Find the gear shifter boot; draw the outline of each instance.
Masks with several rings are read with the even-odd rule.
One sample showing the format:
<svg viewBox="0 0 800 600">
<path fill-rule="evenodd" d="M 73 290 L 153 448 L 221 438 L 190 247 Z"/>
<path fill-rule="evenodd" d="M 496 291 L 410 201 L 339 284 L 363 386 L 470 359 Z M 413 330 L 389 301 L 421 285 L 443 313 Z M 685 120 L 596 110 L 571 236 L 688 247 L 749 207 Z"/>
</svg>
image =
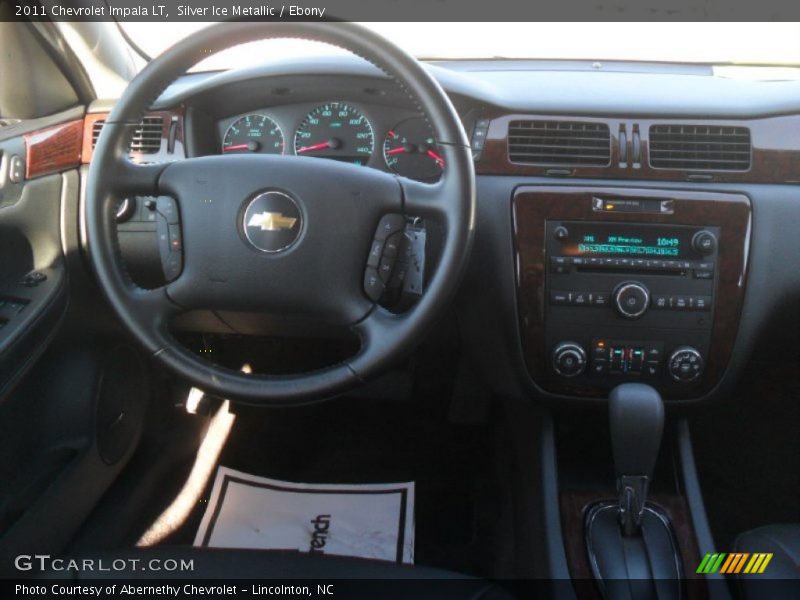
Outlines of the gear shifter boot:
<svg viewBox="0 0 800 600">
<path fill-rule="evenodd" d="M 649 504 L 643 509 L 639 536 L 624 536 L 619 526 L 617 504 L 610 501 L 595 504 L 586 511 L 585 530 L 588 555 L 593 574 L 605 598 L 609 600 L 636 600 L 645 599 L 670 600 L 680 598 L 683 573 L 680 555 L 671 525 L 666 515 L 655 506 Z"/>
</svg>

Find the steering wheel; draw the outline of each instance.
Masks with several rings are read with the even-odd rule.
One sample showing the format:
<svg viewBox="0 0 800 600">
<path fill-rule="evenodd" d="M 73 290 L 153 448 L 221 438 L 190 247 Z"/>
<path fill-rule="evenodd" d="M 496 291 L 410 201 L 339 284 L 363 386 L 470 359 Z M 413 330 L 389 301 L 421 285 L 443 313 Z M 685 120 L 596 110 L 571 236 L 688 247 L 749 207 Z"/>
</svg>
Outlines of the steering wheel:
<svg viewBox="0 0 800 600">
<path fill-rule="evenodd" d="M 290 405 L 328 398 L 355 387 L 413 349 L 450 301 L 467 262 L 473 236 L 476 200 L 473 162 L 465 133 L 456 111 L 439 85 L 413 57 L 375 33 L 351 23 L 273 23 L 239 22 L 216 24 L 185 39 L 148 64 L 129 85 L 107 119 L 96 146 L 86 188 L 85 225 L 88 253 L 101 288 L 125 326 L 161 365 L 205 391 L 245 403 L 265 405 Z M 135 164 L 128 159 L 130 141 L 145 112 L 168 85 L 208 55 L 245 42 L 279 38 L 298 38 L 335 45 L 368 60 L 396 81 L 430 122 L 446 166 L 437 184 L 422 183 L 369 168 L 323 159 L 273 155 L 205 156 L 164 164 Z M 341 363 L 307 373 L 277 376 L 249 375 L 211 363 L 180 344 L 168 331 L 168 321 L 181 312 L 199 309 L 236 311 L 308 318 L 351 328 L 361 341 L 357 354 Z M 386 215 L 414 215 L 437 222 L 445 232 L 438 265 L 418 303 L 402 314 L 393 314 L 368 297 L 364 288 L 365 266 L 377 229 Z M 183 270 L 175 280 L 157 289 L 144 289 L 134 284 L 123 267 L 116 235 L 115 214 L 119 199 L 133 195 L 154 196 L 166 195 L 176 199 L 182 216 Z"/>
</svg>

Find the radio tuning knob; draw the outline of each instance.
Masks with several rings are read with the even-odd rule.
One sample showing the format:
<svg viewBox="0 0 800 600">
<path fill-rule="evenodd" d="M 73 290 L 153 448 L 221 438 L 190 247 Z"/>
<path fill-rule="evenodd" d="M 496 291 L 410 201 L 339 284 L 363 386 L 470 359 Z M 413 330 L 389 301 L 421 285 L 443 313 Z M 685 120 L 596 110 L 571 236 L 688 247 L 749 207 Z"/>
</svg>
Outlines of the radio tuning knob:
<svg viewBox="0 0 800 600">
<path fill-rule="evenodd" d="M 570 378 L 581 374 L 585 369 L 587 361 L 585 352 L 580 344 L 573 342 L 562 342 L 555 347 L 552 357 L 553 361 L 553 367 L 556 373 L 564 377 Z"/>
<path fill-rule="evenodd" d="M 613 293 L 614 305 L 621 316 L 630 319 L 634 319 L 643 315 L 649 307 L 650 297 L 649 291 L 643 284 L 636 282 L 622 282 Z"/>
</svg>

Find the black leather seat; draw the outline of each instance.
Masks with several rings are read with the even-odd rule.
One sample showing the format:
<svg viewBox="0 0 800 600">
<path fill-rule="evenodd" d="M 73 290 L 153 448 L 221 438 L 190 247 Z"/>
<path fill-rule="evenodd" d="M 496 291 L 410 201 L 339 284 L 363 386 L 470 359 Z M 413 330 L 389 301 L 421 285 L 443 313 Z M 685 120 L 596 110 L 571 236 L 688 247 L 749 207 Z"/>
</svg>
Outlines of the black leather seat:
<svg viewBox="0 0 800 600">
<path fill-rule="evenodd" d="M 736 576 L 736 588 L 740 596 L 747 600 L 767 597 L 766 594 L 773 598 L 800 598 L 800 524 L 775 524 L 761 527 L 740 534 L 734 543 L 734 552 L 759 553 L 772 553 L 773 557 L 762 574 L 749 574 L 741 573 Z"/>
<path fill-rule="evenodd" d="M 487 581 L 457 573 L 423 566 L 402 565 L 386 562 L 334 556 L 314 555 L 292 552 L 184 547 L 158 547 L 131 551 L 126 553 L 97 555 L 91 558 L 101 559 L 106 566 L 120 559 L 133 559 L 141 561 L 125 569 L 99 572 L 85 571 L 75 574 L 78 580 L 101 579 L 141 579 L 188 580 L 192 579 L 219 580 L 223 583 L 235 580 L 270 580 L 274 585 L 276 580 L 300 585 L 306 580 L 314 580 L 305 585 L 332 583 L 336 589 L 336 580 L 394 580 L 391 586 L 380 586 L 381 598 L 465 598 L 477 600 L 506 600 L 514 597 L 505 590 Z M 163 570 L 156 572 L 141 569 L 152 559 L 158 559 L 163 566 L 169 558 L 178 561 L 193 561 L 193 570 Z"/>
</svg>

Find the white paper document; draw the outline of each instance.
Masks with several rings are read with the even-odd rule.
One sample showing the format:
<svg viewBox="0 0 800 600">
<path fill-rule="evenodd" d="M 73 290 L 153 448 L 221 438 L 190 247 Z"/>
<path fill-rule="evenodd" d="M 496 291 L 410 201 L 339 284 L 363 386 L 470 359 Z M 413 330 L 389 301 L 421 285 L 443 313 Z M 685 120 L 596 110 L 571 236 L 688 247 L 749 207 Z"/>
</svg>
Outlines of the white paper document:
<svg viewBox="0 0 800 600">
<path fill-rule="evenodd" d="M 206 547 L 293 550 L 311 553 L 358 557 L 412 564 L 414 559 L 414 483 L 370 484 L 311 484 L 286 482 L 251 475 L 224 467 L 219 467 L 208 504 L 193 545 Z"/>
</svg>

